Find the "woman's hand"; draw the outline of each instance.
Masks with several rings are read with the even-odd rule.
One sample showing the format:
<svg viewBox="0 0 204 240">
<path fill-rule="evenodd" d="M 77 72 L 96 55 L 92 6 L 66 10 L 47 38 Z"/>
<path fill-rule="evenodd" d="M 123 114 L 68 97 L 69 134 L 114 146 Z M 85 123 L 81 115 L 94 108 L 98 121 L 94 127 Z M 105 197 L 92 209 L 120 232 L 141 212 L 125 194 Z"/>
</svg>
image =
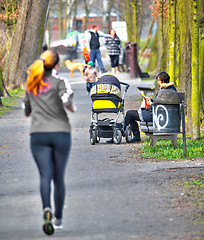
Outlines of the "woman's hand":
<svg viewBox="0 0 204 240">
<path fill-rule="evenodd" d="M 146 97 L 145 102 L 145 104 L 146 108 L 150 108 L 150 107 L 152 103 L 149 97 Z"/>
</svg>

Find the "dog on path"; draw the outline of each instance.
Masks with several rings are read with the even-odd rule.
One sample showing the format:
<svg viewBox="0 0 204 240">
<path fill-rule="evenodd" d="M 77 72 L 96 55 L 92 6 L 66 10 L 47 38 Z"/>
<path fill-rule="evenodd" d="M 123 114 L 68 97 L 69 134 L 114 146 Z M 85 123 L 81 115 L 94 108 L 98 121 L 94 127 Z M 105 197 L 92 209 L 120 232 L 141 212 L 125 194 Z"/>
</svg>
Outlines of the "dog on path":
<svg viewBox="0 0 204 240">
<path fill-rule="evenodd" d="M 76 62 L 71 62 L 70 60 L 66 60 L 65 62 L 66 66 L 71 73 L 70 77 L 73 77 L 73 71 L 77 70 L 77 69 L 81 72 L 81 76 L 82 76 L 84 75 L 83 70 L 83 66 L 84 68 L 85 64 Z"/>
</svg>

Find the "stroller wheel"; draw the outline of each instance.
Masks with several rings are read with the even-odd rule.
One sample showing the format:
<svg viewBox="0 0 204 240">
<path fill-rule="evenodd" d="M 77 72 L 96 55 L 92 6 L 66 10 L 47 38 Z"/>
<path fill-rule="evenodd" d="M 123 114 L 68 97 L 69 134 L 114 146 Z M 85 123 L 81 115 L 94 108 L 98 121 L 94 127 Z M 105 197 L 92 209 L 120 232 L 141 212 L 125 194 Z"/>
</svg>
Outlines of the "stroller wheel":
<svg viewBox="0 0 204 240">
<path fill-rule="evenodd" d="M 126 128 L 125 134 L 126 142 L 129 143 L 130 143 L 130 142 L 133 137 L 133 133 L 131 128 L 132 127 L 128 125 Z"/>
<path fill-rule="evenodd" d="M 122 140 L 122 133 L 119 129 L 115 129 L 113 135 L 113 142 L 116 144 L 120 144 Z"/>
<path fill-rule="evenodd" d="M 93 146 L 95 144 L 97 139 L 96 138 L 96 133 L 94 129 L 93 129 L 91 130 L 90 131 L 90 142 Z"/>
<path fill-rule="evenodd" d="M 96 139 L 96 143 L 99 143 L 100 141 L 100 137 L 98 137 L 98 130 L 96 125 L 95 129 Z"/>
</svg>

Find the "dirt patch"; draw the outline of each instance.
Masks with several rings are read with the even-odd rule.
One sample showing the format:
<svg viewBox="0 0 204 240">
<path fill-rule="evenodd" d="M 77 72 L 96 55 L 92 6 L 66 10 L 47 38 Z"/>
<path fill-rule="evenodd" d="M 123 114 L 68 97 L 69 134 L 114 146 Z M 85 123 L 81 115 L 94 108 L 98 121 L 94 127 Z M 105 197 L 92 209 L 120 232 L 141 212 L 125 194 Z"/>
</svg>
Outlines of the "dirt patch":
<svg viewBox="0 0 204 240">
<path fill-rule="evenodd" d="M 194 224 L 204 225 L 204 195 L 203 191 L 204 177 L 204 167 L 197 167 L 172 167 L 157 171 L 157 174 L 152 175 L 151 181 L 155 183 L 160 190 L 166 193 L 167 197 L 166 201 L 167 201 L 171 209 L 175 209 L 175 215 L 183 217 Z M 143 150 L 143 143 L 135 143 L 133 144 L 129 144 L 130 153 L 128 158 L 122 159 L 114 159 L 115 162 L 122 164 L 129 164 L 165 162 L 177 163 L 180 162 L 185 162 L 187 159 L 180 159 L 171 161 L 165 160 L 158 160 L 154 158 L 145 158 L 141 157 Z M 141 98 L 127 98 L 125 106 L 126 109 L 138 109 L 141 104 Z M 198 232 L 200 233 L 188 234 L 180 235 L 178 239 L 181 240 L 199 240 L 204 239 L 204 232 Z M 148 138 L 145 134 L 141 133 L 142 141 Z M 203 162 L 203 159 L 189 159 L 187 160 L 192 162 L 196 160 Z"/>
</svg>

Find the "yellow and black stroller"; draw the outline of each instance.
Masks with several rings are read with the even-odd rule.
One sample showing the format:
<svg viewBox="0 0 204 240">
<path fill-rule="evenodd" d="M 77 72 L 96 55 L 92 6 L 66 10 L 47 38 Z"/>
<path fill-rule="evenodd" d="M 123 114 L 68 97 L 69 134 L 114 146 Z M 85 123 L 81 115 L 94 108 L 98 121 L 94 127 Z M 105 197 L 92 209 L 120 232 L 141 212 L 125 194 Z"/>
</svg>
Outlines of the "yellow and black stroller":
<svg viewBox="0 0 204 240">
<path fill-rule="evenodd" d="M 90 131 L 89 129 L 90 135 L 90 143 L 93 145 L 100 142 L 100 138 L 112 138 L 115 144 L 120 144 L 122 139 L 125 133 L 124 108 L 124 102 L 125 96 L 129 87 L 129 84 L 121 82 L 113 75 L 108 74 L 101 77 L 97 82 L 95 86 L 91 88 L 92 109 Z M 114 118 L 104 117 L 104 114 L 108 115 L 109 114 L 113 114 Z M 124 85 L 123 94 L 121 94 L 121 85 Z"/>
</svg>

